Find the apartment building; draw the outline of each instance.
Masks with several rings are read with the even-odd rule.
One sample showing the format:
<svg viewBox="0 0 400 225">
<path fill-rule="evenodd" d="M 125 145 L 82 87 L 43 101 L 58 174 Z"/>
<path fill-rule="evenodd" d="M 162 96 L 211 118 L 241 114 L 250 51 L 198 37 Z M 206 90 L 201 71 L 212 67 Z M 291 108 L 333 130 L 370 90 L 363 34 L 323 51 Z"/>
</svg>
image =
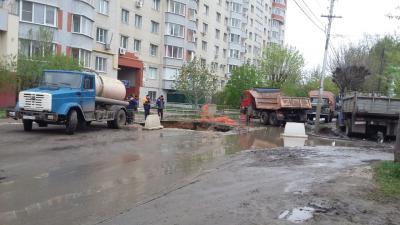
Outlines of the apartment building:
<svg viewBox="0 0 400 225">
<path fill-rule="evenodd" d="M 28 56 L 43 54 L 44 49 L 40 49 L 36 35 L 31 35 L 38 32 L 44 27 L 54 32 L 52 52 L 70 56 L 80 61 L 85 68 L 123 80 L 129 93 L 142 96 L 149 94 L 153 100 L 161 94 L 176 101 L 176 92 L 173 85 L 175 76 L 179 73 L 179 69 L 185 62 L 197 57 L 203 63 L 209 65 L 217 76 L 218 87 L 222 89 L 229 78 L 232 69 L 246 62 L 256 64 L 263 47 L 269 44 L 282 44 L 284 39 L 286 0 L 63 0 L 7 0 L 16 4 L 19 21 L 17 25 L 19 45 L 19 52 Z M 0 25 L 0 43 L 3 32 Z"/>
</svg>

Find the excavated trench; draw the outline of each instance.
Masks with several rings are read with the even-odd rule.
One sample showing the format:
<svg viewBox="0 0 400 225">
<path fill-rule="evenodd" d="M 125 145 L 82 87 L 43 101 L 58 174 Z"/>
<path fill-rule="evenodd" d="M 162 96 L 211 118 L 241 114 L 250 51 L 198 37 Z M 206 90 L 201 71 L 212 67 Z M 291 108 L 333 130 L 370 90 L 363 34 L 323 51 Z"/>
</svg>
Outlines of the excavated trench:
<svg viewBox="0 0 400 225">
<path fill-rule="evenodd" d="M 217 123 L 202 121 L 161 121 L 161 125 L 163 125 L 165 129 L 166 128 L 171 128 L 186 129 L 200 131 L 212 131 L 223 132 L 227 132 L 233 129 L 234 129 L 234 127 L 229 125 Z"/>
</svg>

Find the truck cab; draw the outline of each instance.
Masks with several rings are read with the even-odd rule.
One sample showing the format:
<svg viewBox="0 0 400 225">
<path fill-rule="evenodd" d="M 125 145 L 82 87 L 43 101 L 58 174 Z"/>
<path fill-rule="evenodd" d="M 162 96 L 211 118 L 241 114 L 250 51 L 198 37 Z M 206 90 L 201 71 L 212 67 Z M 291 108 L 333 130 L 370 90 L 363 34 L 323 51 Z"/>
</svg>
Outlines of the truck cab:
<svg viewBox="0 0 400 225">
<path fill-rule="evenodd" d="M 19 92 L 19 100 L 16 106 L 15 112 L 10 112 L 10 115 L 16 119 L 22 119 L 24 126 L 24 130 L 28 131 L 32 130 L 32 123 L 35 122 L 41 127 L 45 127 L 49 124 L 62 124 L 66 125 L 66 132 L 72 135 L 78 124 L 88 124 L 92 121 L 99 119 L 112 120 L 118 112 L 114 112 L 116 107 L 105 104 L 103 104 L 103 108 L 107 115 L 108 110 L 112 111 L 112 116 L 95 116 L 101 112 L 97 109 L 101 109 L 100 105 L 96 103 L 96 74 L 76 71 L 46 70 L 43 74 L 40 84 L 34 88 Z M 118 109 L 125 110 L 123 106 L 118 107 Z"/>
<path fill-rule="evenodd" d="M 319 117 L 324 118 L 325 122 L 331 122 L 332 120 L 335 116 L 336 102 L 335 97 L 333 93 L 328 91 L 324 91 L 322 95 L 321 113 Z M 308 120 L 312 120 L 316 117 L 316 113 L 318 104 L 319 94 L 319 90 L 314 90 L 309 92 L 309 97 L 311 102 L 312 108 L 312 109 L 307 112 L 307 116 Z"/>
</svg>

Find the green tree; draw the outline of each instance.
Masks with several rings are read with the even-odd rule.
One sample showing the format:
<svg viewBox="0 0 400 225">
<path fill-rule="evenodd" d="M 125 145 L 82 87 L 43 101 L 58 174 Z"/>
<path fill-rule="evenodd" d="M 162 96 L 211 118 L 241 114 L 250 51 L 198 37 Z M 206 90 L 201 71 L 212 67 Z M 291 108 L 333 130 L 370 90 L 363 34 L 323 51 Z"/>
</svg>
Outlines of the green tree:
<svg viewBox="0 0 400 225">
<path fill-rule="evenodd" d="M 222 97 L 224 98 L 224 103 L 231 106 L 235 107 L 239 106 L 241 101 L 241 97 L 244 91 L 253 88 L 262 86 L 262 77 L 259 75 L 255 66 L 249 64 L 245 64 L 233 70 L 230 78 L 227 84 L 224 89 L 224 93 Z"/>
<path fill-rule="evenodd" d="M 277 88 L 281 88 L 283 85 L 288 83 L 295 84 L 301 79 L 301 71 L 304 65 L 304 61 L 303 57 L 295 48 L 276 45 L 270 45 L 262 51 L 262 55 L 260 61 L 260 65 L 259 72 L 262 76 L 264 80 L 264 83 L 270 87 Z"/>
<path fill-rule="evenodd" d="M 27 49 L 31 41 L 33 41 L 36 50 L 27 55 L 25 52 L 20 52 L 18 56 L 16 74 L 17 92 L 37 85 L 40 81 L 43 71 L 47 69 L 70 70 L 82 70 L 82 67 L 79 62 L 70 57 L 64 55 L 56 54 L 53 52 L 54 46 L 53 42 L 54 36 L 53 31 L 49 28 L 45 28 L 41 27 L 38 31 L 34 32 L 31 29 L 28 33 L 28 41 L 21 41 L 21 49 Z"/>
<path fill-rule="evenodd" d="M 319 90 L 320 87 L 321 71 L 319 68 L 315 68 L 310 74 L 309 76 L 305 78 L 304 90 L 308 93 L 309 91 L 314 90 Z M 324 78 L 324 89 L 325 91 L 329 91 L 335 94 L 336 96 L 339 92 L 339 90 L 337 86 L 333 81 L 331 76 L 329 76 Z"/>
<path fill-rule="evenodd" d="M 193 105 L 197 110 L 199 103 L 199 101 L 208 97 L 212 97 L 216 90 L 217 86 L 217 82 L 216 77 L 207 65 L 203 65 L 198 59 L 195 59 L 189 62 L 188 62 L 182 66 L 180 72 L 177 76 L 174 83 L 176 89 L 186 97 Z"/>
</svg>

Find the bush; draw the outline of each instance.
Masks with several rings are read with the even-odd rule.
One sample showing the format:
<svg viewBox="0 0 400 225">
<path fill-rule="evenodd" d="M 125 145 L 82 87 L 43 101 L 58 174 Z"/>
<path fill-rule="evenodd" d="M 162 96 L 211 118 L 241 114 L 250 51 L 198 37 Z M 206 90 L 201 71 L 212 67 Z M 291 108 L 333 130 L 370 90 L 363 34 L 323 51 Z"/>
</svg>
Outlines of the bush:
<svg viewBox="0 0 400 225">
<path fill-rule="evenodd" d="M 391 161 L 387 161 L 380 163 L 375 169 L 376 175 L 376 179 L 379 186 L 380 191 L 385 195 L 387 196 L 400 198 L 400 163 L 398 163 Z"/>
</svg>

